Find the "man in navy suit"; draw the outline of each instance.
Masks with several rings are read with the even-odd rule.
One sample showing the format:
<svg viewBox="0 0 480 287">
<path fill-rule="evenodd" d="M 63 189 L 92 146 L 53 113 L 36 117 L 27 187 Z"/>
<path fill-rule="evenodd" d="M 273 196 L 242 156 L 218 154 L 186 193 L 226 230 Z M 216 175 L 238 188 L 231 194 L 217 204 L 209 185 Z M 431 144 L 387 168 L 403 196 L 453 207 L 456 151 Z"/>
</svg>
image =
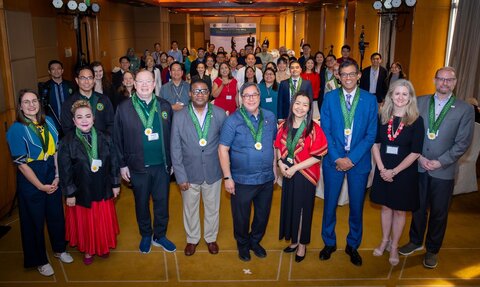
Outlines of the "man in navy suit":
<svg viewBox="0 0 480 287">
<path fill-rule="evenodd" d="M 371 59 L 372 65 L 362 70 L 362 75 L 360 81 L 360 88 L 369 92 L 377 97 L 377 102 L 379 103 L 383 102 L 384 99 L 388 90 L 387 86 L 386 81 L 388 74 L 387 70 L 381 66 L 382 59 L 381 54 L 376 52 L 371 55 Z"/>
<path fill-rule="evenodd" d="M 309 95 L 313 97 L 313 91 L 312 86 L 309 80 L 305 80 L 300 77 L 300 74 L 302 70 L 299 61 L 292 61 L 290 64 L 290 72 L 291 76 L 290 79 L 284 80 L 280 83 L 278 94 L 278 119 L 285 119 L 288 117 L 291 100 L 293 96 L 296 92 L 303 91 Z"/>
<path fill-rule="evenodd" d="M 342 87 L 332 91 L 326 94 L 321 109 L 321 125 L 329 144 L 329 152 L 325 157 L 322 164 L 325 190 L 325 196 L 322 229 L 322 236 L 325 246 L 320 253 L 320 260 L 328 260 L 333 252 L 336 251 L 336 237 L 335 232 L 337 203 L 345 176 L 347 176 L 350 213 L 349 218 L 349 232 L 347 236 L 347 245 L 345 251 L 350 257 L 351 262 L 358 266 L 362 265 L 362 259 L 357 250 L 360 245 L 362 237 L 362 220 L 364 200 L 368 176 L 371 169 L 371 148 L 375 141 L 377 130 L 377 114 L 378 110 L 375 96 L 357 87 L 357 82 L 361 75 L 357 64 L 346 60 L 340 66 L 339 71 Z"/>
</svg>

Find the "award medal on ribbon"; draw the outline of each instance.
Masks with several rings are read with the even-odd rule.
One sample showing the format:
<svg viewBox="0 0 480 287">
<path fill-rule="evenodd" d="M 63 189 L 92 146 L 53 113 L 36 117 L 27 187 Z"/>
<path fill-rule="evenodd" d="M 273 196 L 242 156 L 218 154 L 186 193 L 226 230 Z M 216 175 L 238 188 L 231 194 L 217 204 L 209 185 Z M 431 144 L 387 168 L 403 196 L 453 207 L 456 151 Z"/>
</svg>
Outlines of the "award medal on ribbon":
<svg viewBox="0 0 480 287">
<path fill-rule="evenodd" d="M 347 109 L 346 101 L 344 96 L 343 89 L 340 89 L 339 95 L 342 114 L 345 126 L 344 131 L 344 135 L 349 137 L 352 133 L 352 126 L 355 113 L 359 101 L 360 95 L 360 90 L 358 87 L 354 96 L 352 104 L 350 110 Z"/>
<path fill-rule="evenodd" d="M 295 136 L 293 136 L 293 129 L 288 131 L 286 143 L 286 145 L 288 153 L 287 160 L 290 164 L 294 164 L 295 150 L 300 139 L 306 127 L 306 122 L 307 121 L 303 120 L 297 130 Z"/>
<path fill-rule="evenodd" d="M 209 104 L 205 107 L 207 111 L 204 122 L 203 123 L 203 127 L 201 126 L 199 121 L 193 110 L 193 104 L 189 104 L 188 107 L 188 112 L 191 118 L 198 136 L 199 140 L 198 142 L 201 147 L 205 147 L 207 144 L 207 138 L 210 125 L 212 116 L 212 112 L 213 108 L 212 104 L 208 103 Z"/>
<path fill-rule="evenodd" d="M 345 130 L 344 128 L 344 135 L 348 136 L 351 135 L 352 131 L 350 128 L 346 128 Z"/>
<path fill-rule="evenodd" d="M 135 109 L 144 128 L 144 132 L 145 136 L 150 137 L 153 133 L 153 123 L 156 111 L 157 111 L 157 101 L 155 96 L 152 97 L 152 105 L 150 109 L 148 111 L 148 106 L 145 106 L 145 104 L 142 104 L 136 94 L 135 93 L 132 97 L 132 103 Z M 145 116 L 148 115 L 148 118 Z"/>
<path fill-rule="evenodd" d="M 431 96 L 429 106 L 429 126 L 427 130 L 427 136 L 429 140 L 435 140 L 438 135 L 439 128 L 450 108 L 454 107 L 453 104 L 455 100 L 455 96 L 452 94 L 442 109 L 436 120 L 435 119 L 435 101 L 434 96 Z"/>
<path fill-rule="evenodd" d="M 83 145 L 87 153 L 89 161 L 90 161 L 91 165 L 91 171 L 95 173 L 96 172 L 97 172 L 102 165 L 102 161 L 98 159 L 98 142 L 97 133 L 95 127 L 92 127 L 91 132 L 91 142 L 90 144 L 82 133 L 77 127 L 76 130 L 76 135 Z"/>
<path fill-rule="evenodd" d="M 153 131 L 151 128 L 147 128 L 144 130 L 144 134 L 147 136 L 151 135 Z"/>
<path fill-rule="evenodd" d="M 256 131 L 251 121 L 247 115 L 247 113 L 244 107 L 242 106 L 239 110 L 241 115 L 251 134 L 255 143 L 254 148 L 259 151 L 262 150 L 262 146 L 261 141 L 263 132 L 264 120 L 263 113 L 261 109 L 259 111 L 258 124 L 258 128 Z"/>
</svg>

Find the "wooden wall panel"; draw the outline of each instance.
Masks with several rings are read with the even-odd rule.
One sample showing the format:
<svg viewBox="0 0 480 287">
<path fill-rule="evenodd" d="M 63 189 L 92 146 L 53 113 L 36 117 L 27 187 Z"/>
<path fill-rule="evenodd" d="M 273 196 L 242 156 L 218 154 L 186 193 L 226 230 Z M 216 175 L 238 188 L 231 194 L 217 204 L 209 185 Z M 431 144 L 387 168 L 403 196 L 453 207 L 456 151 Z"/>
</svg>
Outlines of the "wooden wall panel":
<svg viewBox="0 0 480 287">
<path fill-rule="evenodd" d="M 351 44 L 352 50 L 351 57 L 358 61 L 360 65 L 360 53 L 358 45 L 360 38 L 362 24 L 365 28 L 365 41 L 369 42 L 369 46 L 365 50 L 365 57 L 363 63 L 363 67 L 371 66 L 370 55 L 373 53 L 378 51 L 379 40 L 378 38 L 380 17 L 377 14 L 376 10 L 374 10 L 370 2 L 360 1 L 356 1 L 355 18 L 355 26 L 353 43 Z M 384 60 L 387 55 L 383 55 Z"/>
<path fill-rule="evenodd" d="M 450 13 L 450 0 L 424 0 L 418 1 L 415 9 L 411 49 L 409 77 L 415 88 L 417 95 L 429 94 L 434 92 L 433 78 L 436 70 L 444 65 L 445 55 Z"/>
<path fill-rule="evenodd" d="M 344 42 L 344 10 L 341 8 L 336 8 L 333 6 L 327 6 L 325 9 L 326 21 L 325 28 L 326 30 L 323 51 L 326 56 L 330 50 L 330 45 L 334 45 L 333 52 L 336 56 L 340 56 L 341 48 Z"/>
</svg>

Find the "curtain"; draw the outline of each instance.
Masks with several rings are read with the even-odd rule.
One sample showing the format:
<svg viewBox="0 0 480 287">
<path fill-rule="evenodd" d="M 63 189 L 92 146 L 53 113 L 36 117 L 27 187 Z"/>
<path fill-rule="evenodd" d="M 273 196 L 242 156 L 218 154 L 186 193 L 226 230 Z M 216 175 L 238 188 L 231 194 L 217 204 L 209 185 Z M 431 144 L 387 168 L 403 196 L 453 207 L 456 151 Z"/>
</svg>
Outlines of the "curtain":
<svg viewBox="0 0 480 287">
<path fill-rule="evenodd" d="M 459 3 L 454 33 L 453 38 L 449 65 L 455 68 L 457 72 L 457 82 L 455 95 L 461 99 L 465 99 L 469 97 L 473 97 L 480 101 L 480 22 L 478 18 L 480 14 L 480 1 L 461 0 Z"/>
<path fill-rule="evenodd" d="M 387 71 L 389 71 L 390 67 L 388 67 L 388 63 L 392 63 L 394 62 L 396 35 L 396 29 L 397 17 L 393 15 L 381 15 L 380 34 L 380 45 L 379 52 L 382 56 L 382 66 L 386 67 Z M 388 57 L 388 51 L 389 45 L 390 44 L 391 49 L 390 60 Z M 390 38 L 390 28 L 392 24 L 393 26 L 391 38 L 391 42 L 389 44 Z M 365 59 L 370 59 L 370 55 L 365 55 Z M 364 65 L 367 66 L 369 65 Z"/>
</svg>

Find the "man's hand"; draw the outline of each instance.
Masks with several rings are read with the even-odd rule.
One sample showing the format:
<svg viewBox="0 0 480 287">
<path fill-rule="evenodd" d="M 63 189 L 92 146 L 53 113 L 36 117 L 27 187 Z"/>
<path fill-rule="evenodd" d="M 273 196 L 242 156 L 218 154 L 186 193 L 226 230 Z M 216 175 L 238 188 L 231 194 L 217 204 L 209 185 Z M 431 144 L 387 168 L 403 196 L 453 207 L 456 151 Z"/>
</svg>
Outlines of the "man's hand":
<svg viewBox="0 0 480 287">
<path fill-rule="evenodd" d="M 121 174 L 122 177 L 125 181 L 130 182 L 130 174 L 128 166 L 124 167 L 123 166 L 120 170 Z"/>
<path fill-rule="evenodd" d="M 347 157 L 343 158 L 340 158 L 336 160 L 336 169 L 339 171 L 347 171 L 351 169 L 354 166 L 350 159 Z"/>
<path fill-rule="evenodd" d="M 181 191 L 185 191 L 189 189 L 190 188 L 190 184 L 187 182 L 179 184 L 180 189 Z"/>
<path fill-rule="evenodd" d="M 231 194 L 234 195 L 235 195 L 235 184 L 233 180 L 233 179 L 230 178 L 230 179 L 225 180 L 224 182 L 226 191 Z"/>
</svg>

